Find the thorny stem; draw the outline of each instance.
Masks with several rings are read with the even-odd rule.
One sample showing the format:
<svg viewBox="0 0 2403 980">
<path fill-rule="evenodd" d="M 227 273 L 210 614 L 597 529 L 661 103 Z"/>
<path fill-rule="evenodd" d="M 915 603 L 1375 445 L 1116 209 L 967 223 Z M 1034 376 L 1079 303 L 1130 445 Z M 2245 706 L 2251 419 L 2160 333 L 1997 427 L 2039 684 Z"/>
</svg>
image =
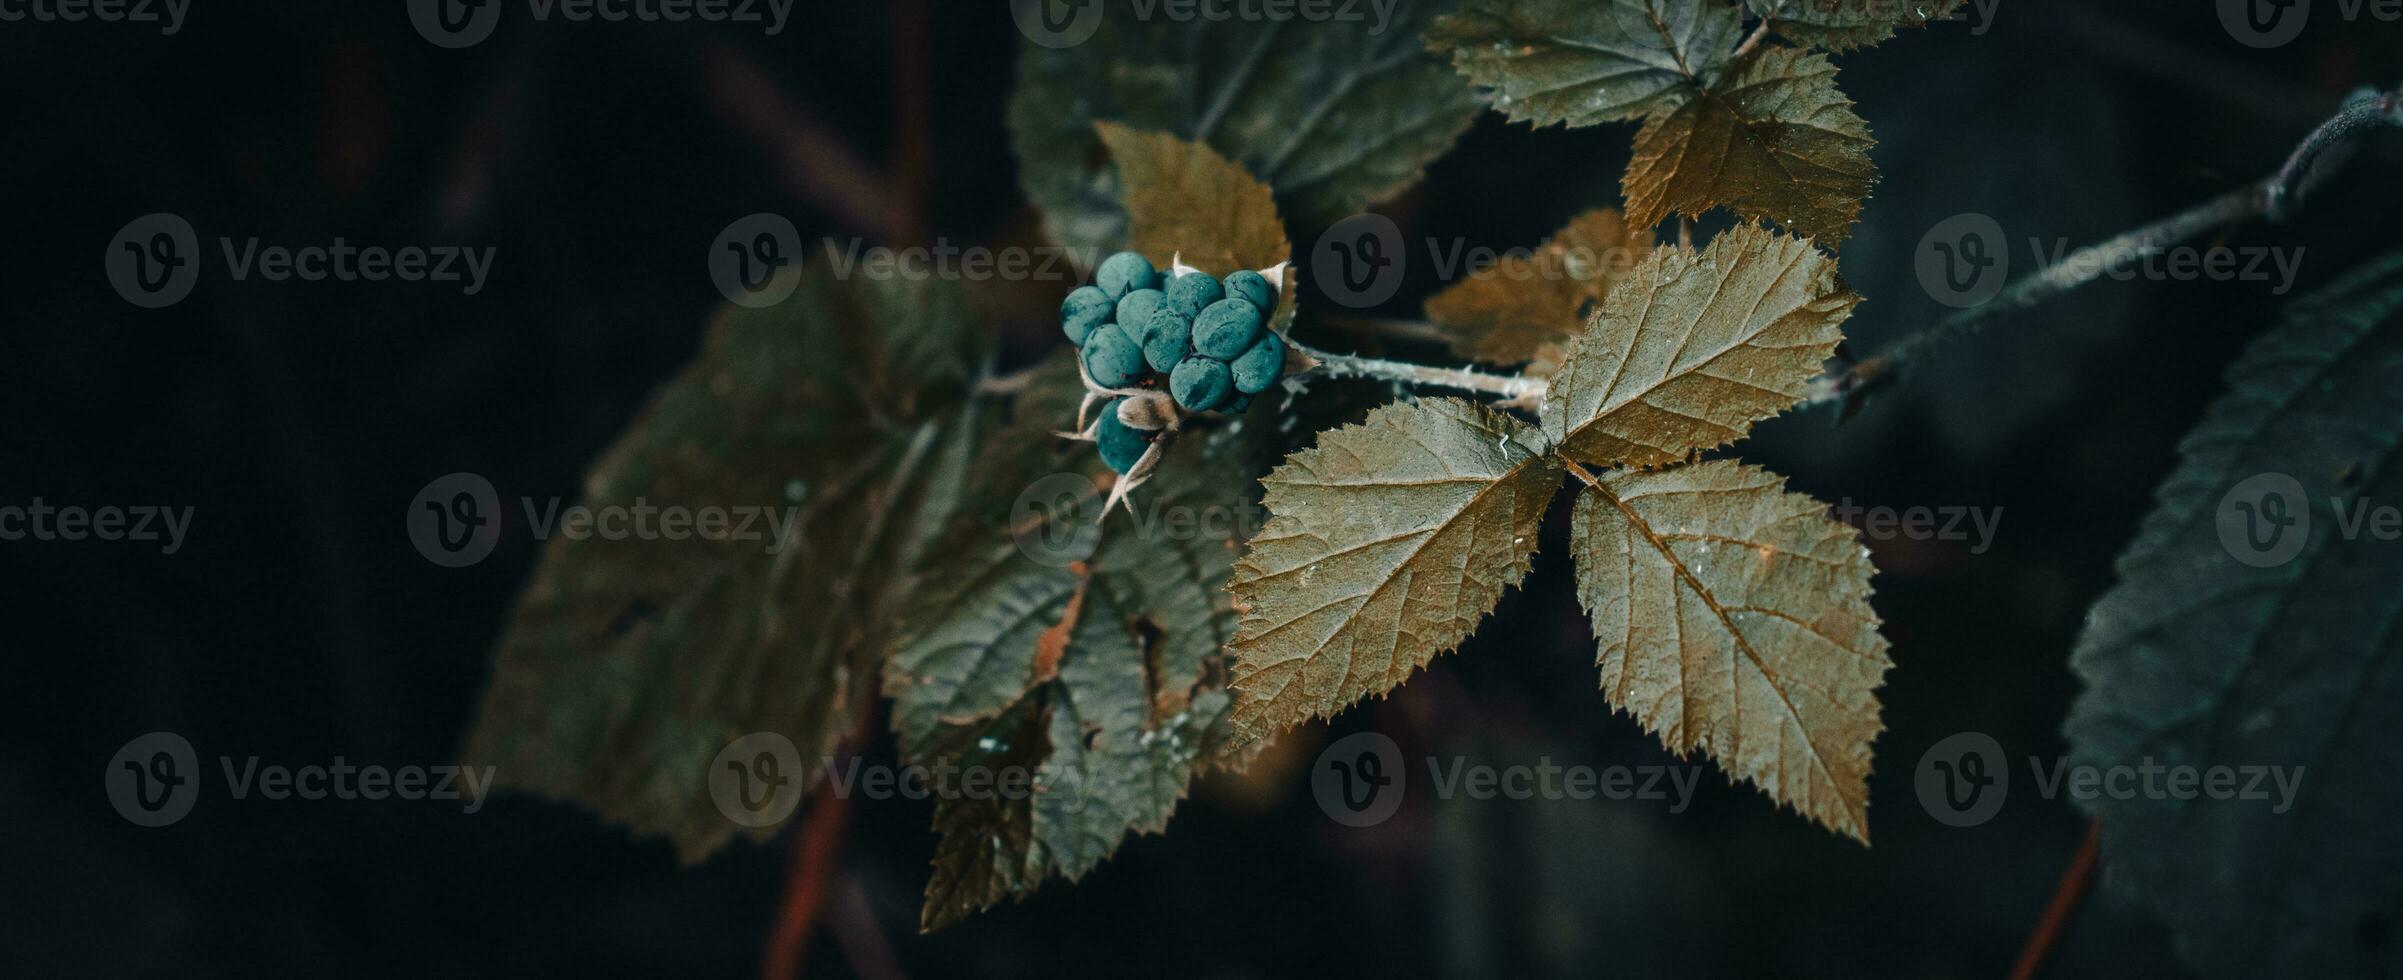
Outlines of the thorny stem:
<svg viewBox="0 0 2403 980">
<path fill-rule="evenodd" d="M 2403 126 L 2403 89 L 2381 93 L 2365 89 L 2305 138 L 2275 173 L 2167 218 L 2086 247 L 2006 287 L 1989 302 L 1954 313 L 1929 328 L 1890 346 L 1886 351 L 1814 381 L 1806 406 L 1843 402 L 1849 412 L 1867 394 L 1894 381 L 1909 362 L 1945 340 L 1974 333 L 1988 321 L 2034 305 L 2120 269 L 2136 259 L 2223 226 L 2258 217 L 2273 222 L 2283 222 L 2334 168 L 2318 166 L 2328 155 L 2349 149 L 2360 136 L 2381 128 Z"/>
<path fill-rule="evenodd" d="M 1296 348 L 1319 362 L 1309 373 L 1334 378 L 1357 377 L 1450 388 L 1499 396 L 1508 399 L 1529 399 L 1540 395 L 1547 386 L 1546 380 L 1515 374 L 1491 374 L 1467 368 L 1447 368 L 1321 351 L 1297 343 Z"/>
</svg>

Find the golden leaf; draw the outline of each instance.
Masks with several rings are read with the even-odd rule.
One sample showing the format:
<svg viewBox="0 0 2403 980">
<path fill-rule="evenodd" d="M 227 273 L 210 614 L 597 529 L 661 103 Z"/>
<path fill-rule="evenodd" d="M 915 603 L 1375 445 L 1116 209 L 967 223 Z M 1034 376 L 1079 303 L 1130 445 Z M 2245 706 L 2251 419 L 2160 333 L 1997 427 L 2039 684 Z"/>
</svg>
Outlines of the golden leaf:
<svg viewBox="0 0 2403 980">
<path fill-rule="evenodd" d="M 1892 664 L 1868 600 L 1873 566 L 1851 528 L 1827 517 L 1823 503 L 1783 489 L 1783 478 L 1755 467 L 1720 459 L 1653 472 L 1627 471 L 1602 479 L 1576 500 L 1570 532 L 1581 600 L 1593 621 L 1604 694 L 1681 754 L 1702 749 L 1733 776 L 1754 782 L 1772 797 L 1831 829 L 1866 842 L 1870 745 L 1882 728 L 1874 692 Z"/>
<path fill-rule="evenodd" d="M 1126 247 L 1142 254 L 1164 271 L 1173 259 L 1218 277 L 1240 270 L 1270 270 L 1289 261 L 1290 247 L 1270 187 L 1208 146 L 1165 133 L 1136 130 L 1103 120 L 1094 125 L 1117 165 L 1130 227 Z M 1277 313 L 1270 322 L 1283 326 L 1292 316 L 1295 276 L 1283 275 Z"/>
<path fill-rule="evenodd" d="M 1545 433 L 1567 456 L 1599 466 L 1659 466 L 1740 438 L 1754 421 L 1780 413 L 1797 402 L 1841 338 L 1840 325 L 1860 299 L 1837 282 L 1834 262 L 1805 241 L 1744 224 L 1721 234 L 1699 253 L 1663 248 L 1639 265 L 1604 300 L 1601 309 L 1551 382 L 1542 414 Z"/>
<path fill-rule="evenodd" d="M 1552 375 L 1604 295 L 1650 247 L 1633 245 L 1622 217 L 1616 210 L 1602 209 L 1581 214 L 1537 249 L 1511 255 L 1451 285 L 1426 303 L 1427 318 L 1450 331 L 1453 348 L 1464 357 L 1504 366 L 1525 364 L 1527 374 L 1540 377 Z"/>
<path fill-rule="evenodd" d="M 1542 515 L 1559 486 L 1561 467 L 1538 432 L 1506 414 L 1453 398 L 1383 406 L 1355 425 L 1324 432 L 1317 447 L 1296 453 L 1263 480 L 1270 519 L 1238 562 L 1231 585 L 1240 615 L 1233 642 L 1234 740 L 1240 744 L 1390 690 L 1437 655 L 1458 645 L 1529 568 Z"/>
<path fill-rule="evenodd" d="M 1867 151 L 1874 143 L 1865 124 L 1835 85 L 1835 69 L 1821 53 L 1770 47 L 1740 63 L 1728 77 L 1670 113 L 1653 115 L 1639 133 L 1623 185 L 1630 224 L 1648 229 L 1673 214 L 1695 216 L 1721 205 L 1748 219 L 1763 219 L 1831 246 L 1845 239 L 1877 177 Z"/>
</svg>

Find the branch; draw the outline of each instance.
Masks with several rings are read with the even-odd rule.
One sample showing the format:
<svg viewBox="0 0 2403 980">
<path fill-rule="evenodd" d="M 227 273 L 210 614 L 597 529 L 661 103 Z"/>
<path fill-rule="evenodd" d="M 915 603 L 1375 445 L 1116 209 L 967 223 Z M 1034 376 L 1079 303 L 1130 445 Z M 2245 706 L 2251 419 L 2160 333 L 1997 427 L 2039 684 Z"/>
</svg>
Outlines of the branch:
<svg viewBox="0 0 2403 980">
<path fill-rule="evenodd" d="M 1335 378 L 1360 377 L 1410 384 L 1443 387 L 1494 395 L 1509 399 L 1529 399 L 1540 396 L 1547 388 L 1546 380 L 1519 375 L 1490 374 L 1467 368 L 1453 369 L 1322 351 L 1295 342 L 1296 349 L 1318 362 L 1302 374 Z"/>
<path fill-rule="evenodd" d="M 2283 222 L 2334 168 L 2319 166 L 2331 154 L 2347 150 L 2364 134 L 2388 127 L 2403 127 L 2403 89 L 2381 93 L 2364 89 L 2303 140 L 2278 170 L 2255 184 L 2243 186 L 2180 213 L 2082 249 L 2004 288 L 1992 301 L 1944 317 L 1933 326 L 1890 346 L 1886 351 L 1816 380 L 1803 405 L 1842 403 L 1849 416 L 1867 395 L 1895 381 L 1910 362 L 1943 341 L 1975 333 L 1988 321 L 2037 304 L 2120 269 L 2138 257 L 2193 238 L 2212 229 L 2254 218 Z"/>
</svg>

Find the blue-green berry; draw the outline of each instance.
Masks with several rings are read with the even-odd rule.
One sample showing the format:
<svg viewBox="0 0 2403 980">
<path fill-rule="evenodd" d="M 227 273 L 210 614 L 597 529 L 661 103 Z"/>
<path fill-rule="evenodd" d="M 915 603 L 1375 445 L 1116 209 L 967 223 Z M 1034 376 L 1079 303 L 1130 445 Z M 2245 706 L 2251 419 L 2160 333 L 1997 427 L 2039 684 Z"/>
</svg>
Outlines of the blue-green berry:
<svg viewBox="0 0 2403 980">
<path fill-rule="evenodd" d="M 1133 290 L 1157 288 L 1159 275 L 1148 259 L 1135 252 L 1123 251 L 1107 257 L 1097 269 L 1095 285 L 1114 301 Z"/>
<path fill-rule="evenodd" d="M 1194 350 L 1204 355 L 1224 361 L 1230 361 L 1248 350 L 1264 330 L 1260 310 L 1248 301 L 1236 298 L 1227 298 L 1211 304 L 1193 321 L 1192 344 Z"/>
<path fill-rule="evenodd" d="M 1103 461 L 1114 471 L 1121 474 L 1129 472 L 1149 448 L 1149 442 L 1144 433 L 1126 425 L 1119 417 L 1118 408 L 1123 399 L 1116 399 L 1103 407 L 1096 430 L 1098 448 Z"/>
<path fill-rule="evenodd" d="M 1113 321 L 1119 324 L 1140 345 L 1146 343 L 1149 335 L 1149 322 L 1152 315 L 1158 308 L 1165 295 L 1158 289 L 1146 288 L 1130 291 L 1117 302 Z"/>
<path fill-rule="evenodd" d="M 1190 353 L 1191 321 L 1174 310 L 1164 307 L 1154 312 L 1146 327 L 1143 348 L 1143 358 L 1154 371 L 1169 372 Z"/>
<path fill-rule="evenodd" d="M 1280 336 L 1273 331 L 1264 331 L 1258 341 L 1231 362 L 1231 377 L 1235 390 L 1246 395 L 1259 393 L 1274 385 L 1283 373 L 1285 361 L 1285 345 Z"/>
<path fill-rule="evenodd" d="M 1105 324 L 1092 331 L 1082 353 L 1086 370 L 1097 384 L 1110 388 L 1123 388 L 1132 384 L 1143 376 L 1145 363 L 1142 351 L 1117 324 Z"/>
<path fill-rule="evenodd" d="M 1091 286 L 1082 286 L 1071 291 L 1061 304 L 1062 328 L 1074 345 L 1083 346 L 1094 327 L 1112 321 L 1113 303 L 1102 290 Z"/>
<path fill-rule="evenodd" d="M 1264 313 L 1276 309 L 1277 291 L 1262 274 L 1251 270 L 1239 270 L 1226 277 L 1224 283 L 1225 294 L 1229 297 L 1245 299 Z"/>
<path fill-rule="evenodd" d="M 1197 412 L 1212 411 L 1222 406 L 1234 392 L 1229 367 L 1221 361 L 1201 356 L 1194 356 L 1177 363 L 1170 376 L 1170 392 L 1177 402 L 1188 410 Z"/>
<path fill-rule="evenodd" d="M 1163 304 L 1167 308 L 1174 309 L 1189 318 L 1198 316 L 1204 308 L 1226 297 L 1222 285 L 1215 277 L 1196 271 L 1179 275 L 1165 287 Z"/>
</svg>

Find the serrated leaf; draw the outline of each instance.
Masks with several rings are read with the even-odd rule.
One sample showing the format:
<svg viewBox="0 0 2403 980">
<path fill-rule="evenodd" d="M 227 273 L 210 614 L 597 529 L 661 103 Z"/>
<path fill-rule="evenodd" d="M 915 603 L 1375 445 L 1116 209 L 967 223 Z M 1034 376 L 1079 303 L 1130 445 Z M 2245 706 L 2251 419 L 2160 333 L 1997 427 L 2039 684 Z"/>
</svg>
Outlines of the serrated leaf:
<svg viewBox="0 0 2403 980">
<path fill-rule="evenodd" d="M 1952 17 L 1966 0 L 1746 0 L 1755 15 L 1771 20 L 1774 32 L 1799 45 L 1841 51 L 1877 44 L 1894 36 L 1898 28 L 1924 27 L 1928 22 Z"/>
<path fill-rule="evenodd" d="M 728 308 L 716 319 L 700 357 L 661 388 L 626 434 L 593 465 L 581 504 L 592 508 L 755 507 L 793 517 L 790 542 L 774 548 L 767 519 L 755 522 L 763 538 L 553 536 L 504 636 L 463 756 L 474 764 L 496 766 L 502 786 L 579 802 L 640 834 L 667 837 L 687 863 L 709 855 L 739 829 L 713 805 L 705 770 L 715 754 L 740 735 L 764 731 L 786 734 L 800 747 L 810 779 L 851 726 L 881 633 L 910 597 L 897 583 L 922 544 L 919 521 L 941 522 L 978 432 L 976 414 L 959 410 L 972 322 L 955 291 L 941 284 L 838 280 L 809 269 L 788 301 L 765 309 Z"/>
<path fill-rule="evenodd" d="M 1221 278 L 1238 270 L 1267 270 L 1290 261 L 1290 246 L 1270 188 L 1210 147 L 1161 132 L 1144 132 L 1103 120 L 1094 125 L 1116 165 L 1129 225 L 1125 247 L 1141 253 L 1164 270 L 1173 258 Z M 1282 329 L 1292 320 L 1298 276 L 1282 276 L 1282 293 L 1269 321 Z"/>
<path fill-rule="evenodd" d="M 1783 477 L 1735 461 L 1715 460 L 1658 471 L 1619 472 L 1579 495 L 1572 514 L 1571 540 L 1581 601 L 1593 619 L 1604 693 L 1680 754 L 1704 750 L 1726 770 L 1823 825 L 1866 843 L 1870 745 L 1882 728 L 1874 692 L 1891 664 L 1869 600 L 1873 565 L 1851 528 L 1827 517 L 1825 504 L 1784 489 Z"/>
<path fill-rule="evenodd" d="M 1438 654 L 1457 646 L 1529 568 L 1544 508 L 1559 488 L 1561 468 L 1540 433 L 1505 414 L 1454 398 L 1385 405 L 1358 424 L 1324 432 L 1315 448 L 1298 452 L 1263 479 L 1270 518 L 1237 565 L 1231 589 L 1241 616 L 1233 643 L 1236 742 L 1246 743 L 1313 717 L 1328 717 L 1365 696 L 1389 691 Z"/>
<path fill-rule="evenodd" d="M 1675 214 L 1698 216 L 1715 207 L 1726 207 L 1747 219 L 1760 219 L 1831 246 L 1842 243 L 1878 177 L 1867 151 L 1874 144 L 1867 127 L 1835 84 L 1835 69 L 1821 53 L 1774 47 L 1756 52 L 1732 68 L 1725 79 L 1671 112 L 1653 114 L 1639 133 L 1623 185 L 1628 221 L 1646 229 Z"/>
<path fill-rule="evenodd" d="M 1742 34 L 1740 9 L 1723 0 L 1468 0 L 1458 13 L 1438 18 L 1424 35 L 1429 48 L 1450 53 L 1454 67 L 1476 84 L 1494 90 L 1493 107 L 1515 121 L 1583 126 L 1676 108 L 1720 75 Z"/>
<path fill-rule="evenodd" d="M 1296 228 L 1323 227 L 1404 191 L 1470 124 L 1481 107 L 1437 59 L 1419 50 L 1415 34 L 1443 4 L 1438 0 L 1402 0 L 1390 8 L 1390 18 L 1258 21 L 1165 17 L 1138 0 L 1105 0 L 1094 35 L 1062 49 L 1028 43 L 1023 49 L 1008 115 L 1027 197 L 1042 211 L 1053 239 L 1076 250 L 1101 251 L 1118 247 L 1127 231 L 1116 175 L 1107 165 L 1092 124 L 1103 119 L 1208 144 L 1269 185 Z"/>
<path fill-rule="evenodd" d="M 993 482 L 1031 488 L 1038 479 L 1079 485 L 1073 501 L 1043 500 L 1036 511 L 981 500 L 962 512 L 963 527 L 945 539 L 953 579 L 920 612 L 920 625 L 895 646 L 885 688 L 894 699 L 893 723 L 906 762 L 963 765 L 988 756 L 1038 773 L 1037 793 L 1015 799 L 938 797 L 935 824 L 940 834 L 921 924 L 937 929 L 1007 897 L 1023 895 L 1055 875 L 1073 879 L 1092 869 L 1130 834 L 1161 831 L 1197 769 L 1218 756 L 1228 702 L 1220 653 L 1235 624 L 1224 586 L 1244 522 L 1234 516 L 1244 501 L 1239 439 L 1196 430 L 1181 436 L 1135 505 L 1136 515 L 1117 513 L 1101 528 L 1097 551 L 1080 562 L 1043 544 L 1089 531 L 1101 500 L 1089 444 L 1073 444 L 1064 458 L 1044 432 L 1063 399 L 1044 392 L 1079 393 L 1071 361 L 1062 357 L 1033 381 L 1010 430 L 993 438 L 999 456 L 981 467 Z M 1044 645 L 1056 627 L 1065 641 L 1046 669 Z"/>
<path fill-rule="evenodd" d="M 1554 373 L 1612 285 L 1625 276 L 1649 245 L 1638 246 L 1617 210 L 1601 209 L 1579 215 L 1543 244 L 1525 254 L 1512 254 L 1448 287 L 1426 302 L 1427 317 L 1450 333 L 1453 349 L 1464 357 L 1504 366 L 1525 365 L 1525 373 L 1543 378 Z"/>
<path fill-rule="evenodd" d="M 2228 373 L 2228 389 L 2180 445 L 2181 458 L 2117 568 L 2119 582 L 2093 606 L 2070 663 L 2087 686 L 2064 725 L 2073 764 L 2083 767 L 2285 767 L 2300 783 L 2294 795 L 2261 777 L 2259 799 L 2179 799 L 2162 791 L 2077 801 L 2100 821 L 2108 884 L 2160 911 L 2190 966 L 2210 975 L 2366 976 L 2403 971 L 2397 948 L 2371 927 L 2403 919 L 2403 847 L 2391 824 L 2403 805 L 2395 731 L 2403 724 L 2403 587 L 2403 542 L 2381 538 L 2363 516 L 2403 500 L 2403 456 L 2403 255 L 2392 254 L 2294 307 L 2281 325 L 2255 342 Z"/>
<path fill-rule="evenodd" d="M 1803 240 L 1744 225 L 1724 232 L 1698 253 L 1658 249 L 1612 290 L 1552 381 L 1541 413 L 1545 432 L 1569 457 L 1601 467 L 1659 466 L 1742 437 L 1753 422 L 1779 413 L 1795 404 L 1841 338 L 1840 325 L 1860 300 L 1837 281 L 1834 261 Z"/>
</svg>

